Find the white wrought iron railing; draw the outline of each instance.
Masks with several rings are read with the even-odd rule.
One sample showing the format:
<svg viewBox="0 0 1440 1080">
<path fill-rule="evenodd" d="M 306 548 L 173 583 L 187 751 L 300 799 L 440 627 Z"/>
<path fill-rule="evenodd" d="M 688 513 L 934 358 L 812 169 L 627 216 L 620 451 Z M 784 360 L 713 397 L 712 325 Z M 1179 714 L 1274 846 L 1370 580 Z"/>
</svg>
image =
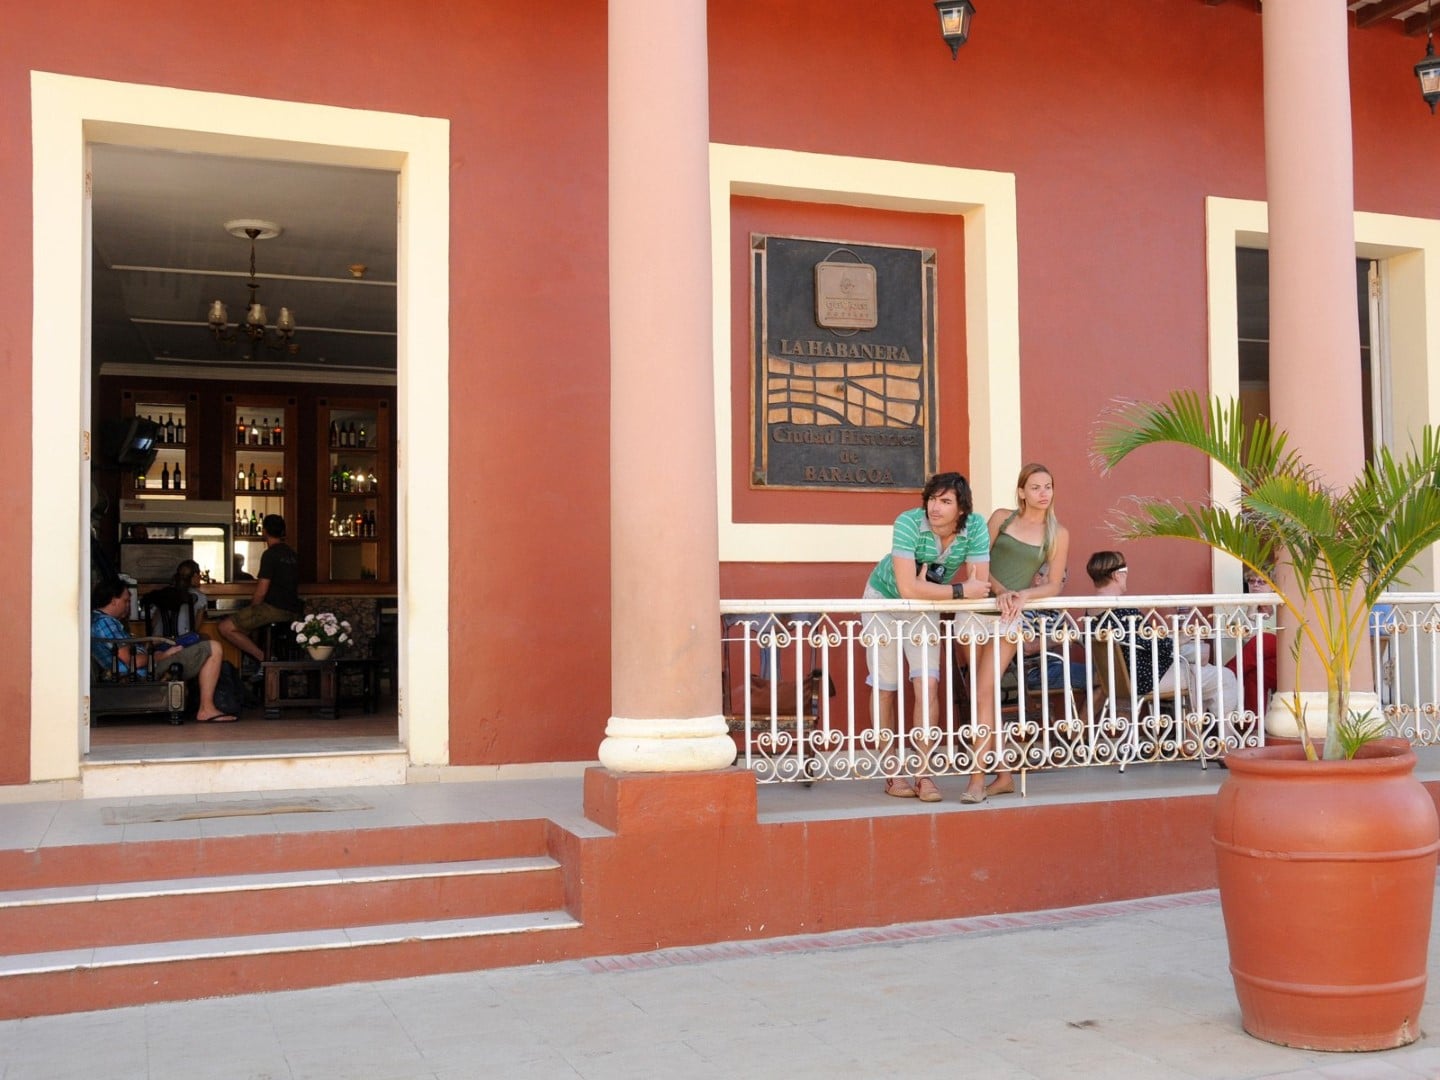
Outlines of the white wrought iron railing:
<svg viewBox="0 0 1440 1080">
<path fill-rule="evenodd" d="M 989 772 L 1190 760 L 1206 762 L 1234 748 L 1264 743 L 1264 687 L 1274 684 L 1273 662 L 1255 645 L 1276 629 L 1275 597 L 1271 594 L 1055 598 L 1030 605 L 1022 622 L 1007 629 L 984 603 L 832 600 L 723 600 L 723 702 L 742 763 L 763 782 L 971 773 L 980 765 Z M 1440 743 L 1440 595 L 1392 594 L 1373 616 L 1372 658 L 1382 710 L 1393 732 L 1423 743 Z M 865 679 L 881 650 L 901 651 L 904 637 L 919 651 L 922 667 L 940 670 L 939 706 L 900 679 L 894 731 L 880 726 L 880 690 Z M 1154 682 L 1143 695 L 1133 675 L 1149 651 L 1152 669 L 1166 647 L 1182 658 L 1183 678 Z M 1003 632 L 1017 645 L 1017 659 L 1003 672 L 990 642 Z M 993 686 L 989 708 L 982 708 L 976 674 L 981 663 L 990 663 Z M 994 745 L 991 717 L 999 719 L 1000 740 Z M 1221 678 L 1209 669 L 1222 665 L 1234 673 Z M 887 617 L 866 627 L 869 612 Z M 1138 611 L 1116 618 L 1116 608 Z"/>
</svg>

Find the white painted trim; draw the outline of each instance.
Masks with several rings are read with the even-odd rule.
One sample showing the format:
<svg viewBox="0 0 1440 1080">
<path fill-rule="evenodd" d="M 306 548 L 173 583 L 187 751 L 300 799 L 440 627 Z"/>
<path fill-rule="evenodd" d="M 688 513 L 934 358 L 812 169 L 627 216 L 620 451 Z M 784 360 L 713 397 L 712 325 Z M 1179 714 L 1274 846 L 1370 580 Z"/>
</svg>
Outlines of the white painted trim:
<svg viewBox="0 0 1440 1080">
<path fill-rule="evenodd" d="M 1383 261 L 1387 277 L 1387 325 L 1383 330 L 1389 341 L 1395 447 L 1404 448 L 1410 433 L 1427 423 L 1440 423 L 1440 320 L 1432 316 L 1440 311 L 1440 220 L 1356 211 L 1354 218 L 1357 257 Z M 1210 389 L 1213 394 L 1233 398 L 1239 391 L 1235 249 L 1239 247 L 1268 248 L 1268 211 L 1265 202 L 1211 197 L 1206 200 L 1206 259 Z M 1240 566 L 1228 557 L 1212 554 L 1212 588 L 1218 592 L 1239 592 L 1241 580 Z M 1419 572 L 1409 585 L 1430 589 L 1440 580 L 1440 553 L 1434 549 L 1416 563 Z M 1221 469 L 1211 466 L 1211 490 L 1216 500 L 1234 499 L 1235 484 Z"/>
<path fill-rule="evenodd" d="M 711 144 L 711 199 L 715 404 L 720 561 L 793 562 L 873 562 L 889 549 L 891 524 L 847 525 L 812 523 L 753 524 L 734 521 L 731 460 L 731 375 L 730 199 L 737 195 L 963 217 L 965 222 L 966 353 L 969 388 L 969 473 L 978 509 L 1010 504 L 1014 481 L 1022 462 L 1019 392 L 1018 241 L 1014 174 L 910 163 L 721 144 Z M 967 464 L 946 460 L 946 467 L 965 468 Z"/>
<path fill-rule="evenodd" d="M 448 642 L 448 579 L 433 568 L 448 565 L 449 129 L 448 120 L 130 84 L 32 71 L 33 239 L 31 614 L 31 780 L 37 782 L 78 777 L 80 747 L 75 732 L 87 681 L 88 597 L 80 596 L 79 581 L 88 575 L 88 464 L 82 453 L 88 416 L 85 282 L 89 256 L 84 234 L 86 144 L 98 142 L 398 170 L 399 331 L 397 445 L 400 481 L 397 538 L 400 610 L 401 737 L 414 764 L 444 764 L 448 759 L 449 683 Z M 55 476 L 72 476 L 73 483 L 55 484 Z"/>
</svg>

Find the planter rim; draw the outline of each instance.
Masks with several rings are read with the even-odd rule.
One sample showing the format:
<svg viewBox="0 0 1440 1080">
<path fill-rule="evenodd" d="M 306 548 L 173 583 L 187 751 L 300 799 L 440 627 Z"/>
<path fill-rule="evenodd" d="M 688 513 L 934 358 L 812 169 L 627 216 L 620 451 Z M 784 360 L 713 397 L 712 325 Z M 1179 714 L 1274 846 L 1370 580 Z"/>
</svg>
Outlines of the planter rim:
<svg viewBox="0 0 1440 1080">
<path fill-rule="evenodd" d="M 1417 759 L 1410 742 L 1402 738 L 1386 738 L 1373 741 L 1362 747 L 1354 759 L 1306 761 L 1301 745 L 1251 747 L 1230 751 L 1223 760 L 1231 773 L 1291 777 L 1297 780 L 1309 778 L 1318 779 L 1340 773 L 1367 773 L 1371 774 L 1404 773 L 1412 771 Z"/>
</svg>

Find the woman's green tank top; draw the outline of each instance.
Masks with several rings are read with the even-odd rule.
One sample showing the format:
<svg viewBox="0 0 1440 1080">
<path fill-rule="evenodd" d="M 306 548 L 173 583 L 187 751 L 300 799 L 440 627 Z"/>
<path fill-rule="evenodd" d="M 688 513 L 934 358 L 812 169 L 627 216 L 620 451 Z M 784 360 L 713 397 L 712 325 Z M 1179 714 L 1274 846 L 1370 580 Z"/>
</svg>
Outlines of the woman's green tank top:
<svg viewBox="0 0 1440 1080">
<path fill-rule="evenodd" d="M 991 547 L 990 560 L 990 577 L 1011 591 L 1028 588 L 1045 560 L 1041 546 L 1027 544 L 1008 534 L 1003 527 Z"/>
</svg>

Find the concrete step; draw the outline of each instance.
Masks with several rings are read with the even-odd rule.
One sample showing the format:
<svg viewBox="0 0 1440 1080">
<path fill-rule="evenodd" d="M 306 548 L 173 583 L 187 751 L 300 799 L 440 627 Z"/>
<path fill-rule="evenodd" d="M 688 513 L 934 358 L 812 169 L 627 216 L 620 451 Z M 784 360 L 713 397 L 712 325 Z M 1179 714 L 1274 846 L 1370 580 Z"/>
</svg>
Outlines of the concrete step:
<svg viewBox="0 0 1440 1080">
<path fill-rule="evenodd" d="M 0 849 L 0 881 L 10 890 L 262 873 L 514 857 L 545 853 L 548 823 L 538 819 L 384 827 L 215 835 L 181 839 L 147 839 L 126 829 L 121 843 L 48 844 L 36 849 Z"/>
<path fill-rule="evenodd" d="M 51 844 L 0 854 L 0 1019 L 531 963 L 579 955 L 584 931 L 567 910 L 565 870 L 548 852 L 553 833 L 548 822 L 536 819 L 367 828 L 333 827 L 302 831 L 158 838 L 170 824 L 119 825 L 116 843 Z"/>
<path fill-rule="evenodd" d="M 528 913 L 345 926 L 289 932 L 214 937 L 29 953 L 0 957 L 0 1020 L 151 1003 L 320 986 L 553 961 L 579 955 L 582 925 L 562 909 Z"/>
<path fill-rule="evenodd" d="M 544 911 L 564 906 L 564 886 L 559 864 L 545 855 L 490 859 L 333 868 L 64 886 L 0 892 L 0 955 L 32 952 L 38 944 L 49 952 L 139 943 L 181 941 L 218 930 L 230 935 L 253 935 L 276 932 Z"/>
</svg>

